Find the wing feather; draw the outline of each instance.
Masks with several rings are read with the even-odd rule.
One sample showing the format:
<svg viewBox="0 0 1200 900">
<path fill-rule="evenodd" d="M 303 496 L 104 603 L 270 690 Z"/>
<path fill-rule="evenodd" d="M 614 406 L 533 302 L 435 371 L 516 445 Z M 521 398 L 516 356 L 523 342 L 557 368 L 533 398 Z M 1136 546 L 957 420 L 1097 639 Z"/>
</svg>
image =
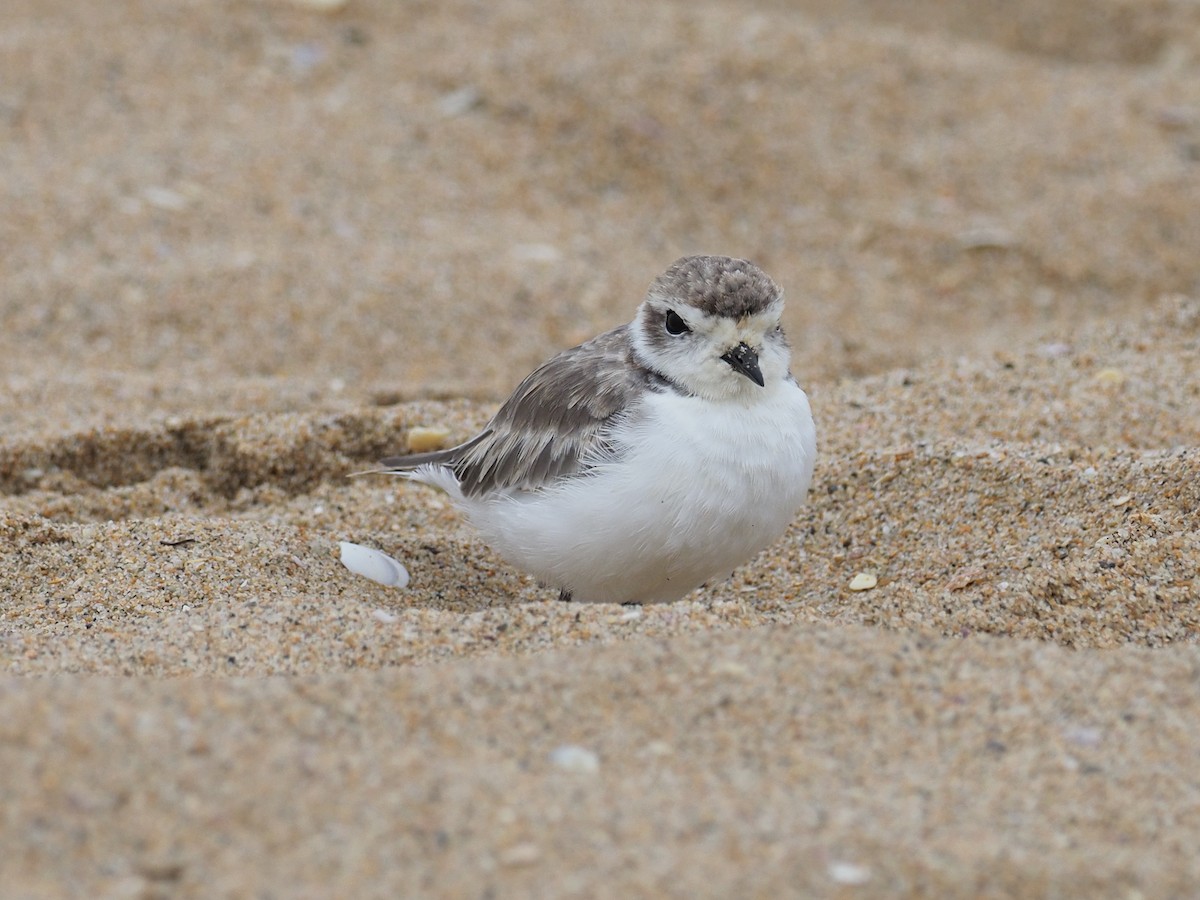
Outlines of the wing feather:
<svg viewBox="0 0 1200 900">
<path fill-rule="evenodd" d="M 534 490 L 558 478 L 583 471 L 610 450 L 608 435 L 615 421 L 647 387 L 656 387 L 660 377 L 633 359 L 627 324 L 553 357 L 524 379 L 480 434 L 463 444 L 443 451 L 384 459 L 381 463 L 387 471 L 410 471 L 423 465 L 446 465 L 454 471 L 464 495 L 472 496 L 498 489 Z"/>
</svg>

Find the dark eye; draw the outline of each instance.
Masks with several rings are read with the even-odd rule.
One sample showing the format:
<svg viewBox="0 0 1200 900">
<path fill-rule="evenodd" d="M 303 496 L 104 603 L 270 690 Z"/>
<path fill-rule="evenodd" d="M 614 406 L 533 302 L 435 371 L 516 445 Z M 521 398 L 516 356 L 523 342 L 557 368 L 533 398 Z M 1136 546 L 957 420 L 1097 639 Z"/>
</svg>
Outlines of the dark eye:
<svg viewBox="0 0 1200 900">
<path fill-rule="evenodd" d="M 672 310 L 668 310 L 665 317 L 665 328 L 669 334 L 678 336 L 690 331 L 690 329 L 681 317 Z"/>
</svg>

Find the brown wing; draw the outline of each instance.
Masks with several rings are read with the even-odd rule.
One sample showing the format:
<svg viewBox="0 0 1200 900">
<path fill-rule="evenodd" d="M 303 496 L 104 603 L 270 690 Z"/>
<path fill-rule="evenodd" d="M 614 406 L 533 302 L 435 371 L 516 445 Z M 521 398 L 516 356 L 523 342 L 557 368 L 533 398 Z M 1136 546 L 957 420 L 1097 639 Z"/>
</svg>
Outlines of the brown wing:
<svg viewBox="0 0 1200 900">
<path fill-rule="evenodd" d="M 465 495 L 470 496 L 496 489 L 512 488 L 531 491 L 560 476 L 578 472 L 605 449 L 605 441 L 615 417 L 647 386 L 655 387 L 658 377 L 633 360 L 627 326 L 622 326 L 548 360 L 521 383 L 481 433 L 462 445 L 443 451 L 384 459 L 381 464 L 389 471 L 409 471 L 427 463 L 451 466 Z"/>
</svg>

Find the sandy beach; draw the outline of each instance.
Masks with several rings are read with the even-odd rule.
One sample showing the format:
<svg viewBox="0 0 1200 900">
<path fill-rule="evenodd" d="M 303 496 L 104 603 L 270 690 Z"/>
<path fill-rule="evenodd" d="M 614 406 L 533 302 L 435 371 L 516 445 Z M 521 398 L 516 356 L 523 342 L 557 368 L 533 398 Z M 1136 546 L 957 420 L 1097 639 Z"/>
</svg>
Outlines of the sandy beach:
<svg viewBox="0 0 1200 900">
<path fill-rule="evenodd" d="M 242 0 L 99 3 L 9 0 L 0 16 L 0 897 L 1190 897 L 1200 880 L 1200 11 L 1190 0 L 994 4 L 804 0 L 569 4 Z M 383 477 L 352 477 L 426 428 L 467 439 L 530 369 L 554 353 L 629 319 L 653 277 L 687 252 L 750 257 L 785 288 L 794 373 L 811 399 L 821 448 L 810 501 L 781 540 L 726 580 L 659 607 L 566 604 L 494 555 L 437 491 Z M 403 591 L 355 577 L 338 562 L 339 540 L 383 549 L 410 569 Z"/>
</svg>

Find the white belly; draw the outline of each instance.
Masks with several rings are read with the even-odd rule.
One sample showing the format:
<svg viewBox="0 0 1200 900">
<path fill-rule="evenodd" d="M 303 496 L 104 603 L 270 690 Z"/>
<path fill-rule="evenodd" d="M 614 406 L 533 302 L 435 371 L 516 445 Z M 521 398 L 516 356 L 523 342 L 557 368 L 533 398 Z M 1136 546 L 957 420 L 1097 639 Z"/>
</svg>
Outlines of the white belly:
<svg viewBox="0 0 1200 900">
<path fill-rule="evenodd" d="M 571 590 L 576 600 L 598 602 L 663 602 L 677 599 L 707 580 L 724 576 L 782 535 L 804 501 L 810 484 L 815 456 L 815 431 L 806 396 L 793 382 L 781 382 L 751 406 L 739 402 L 715 403 L 668 393 L 647 395 L 644 405 L 617 433 L 617 442 L 626 448 L 619 462 L 602 464 L 586 477 L 573 478 L 550 490 L 463 500 L 462 508 L 491 545 L 511 563 L 532 573 L 548 585 Z"/>
</svg>

